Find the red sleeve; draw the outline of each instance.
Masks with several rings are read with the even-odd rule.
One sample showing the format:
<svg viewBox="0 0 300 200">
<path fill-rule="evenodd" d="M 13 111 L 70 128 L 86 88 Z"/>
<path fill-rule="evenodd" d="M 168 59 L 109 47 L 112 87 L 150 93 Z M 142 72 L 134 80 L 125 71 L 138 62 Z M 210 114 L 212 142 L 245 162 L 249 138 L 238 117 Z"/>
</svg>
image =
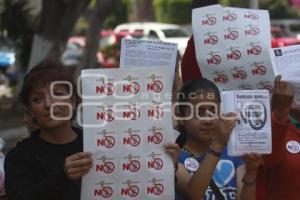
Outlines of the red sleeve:
<svg viewBox="0 0 300 200">
<path fill-rule="evenodd" d="M 182 73 L 182 77 L 183 83 L 185 83 L 190 80 L 196 80 L 202 77 L 196 58 L 195 48 L 194 39 L 192 35 L 188 42 L 188 44 L 182 59 L 181 67 Z"/>
<path fill-rule="evenodd" d="M 281 159 L 284 153 L 284 141 L 286 134 L 286 133 L 288 130 L 289 123 L 283 123 L 279 121 L 275 118 L 274 113 L 272 113 L 272 153 L 264 156 L 264 161 L 265 167 L 271 167 L 277 164 Z"/>
</svg>

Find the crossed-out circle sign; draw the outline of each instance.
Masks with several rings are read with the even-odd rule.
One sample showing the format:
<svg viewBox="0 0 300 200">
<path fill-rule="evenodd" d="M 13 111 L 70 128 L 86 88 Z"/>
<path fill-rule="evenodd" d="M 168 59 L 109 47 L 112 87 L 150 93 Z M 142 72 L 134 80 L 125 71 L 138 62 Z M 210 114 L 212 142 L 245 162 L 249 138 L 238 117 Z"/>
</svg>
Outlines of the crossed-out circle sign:
<svg viewBox="0 0 300 200">
<path fill-rule="evenodd" d="M 130 92 L 133 94 L 137 94 L 140 90 L 140 85 L 136 82 L 131 82 Z"/>
<path fill-rule="evenodd" d="M 208 20 L 208 24 L 211 25 L 212 25 L 216 24 L 216 20 L 217 21 L 215 17 L 210 17 L 206 20 Z"/>
<path fill-rule="evenodd" d="M 156 144 L 160 144 L 162 142 L 163 138 L 163 136 L 161 132 L 156 132 L 152 135 L 155 136 L 153 138 L 153 142 Z"/>
<path fill-rule="evenodd" d="M 130 137 L 130 144 L 133 146 L 138 146 L 140 144 L 141 140 L 140 136 L 136 134 L 131 134 Z"/>
<path fill-rule="evenodd" d="M 221 57 L 218 55 L 213 55 L 212 58 L 213 63 L 217 65 L 221 63 Z"/>
<path fill-rule="evenodd" d="M 154 92 L 159 93 L 163 90 L 163 82 L 159 80 L 155 80 L 153 83 L 154 87 Z"/>
<path fill-rule="evenodd" d="M 108 174 L 113 172 L 115 168 L 114 164 L 111 162 L 104 162 L 103 165 L 103 171 Z"/>
<path fill-rule="evenodd" d="M 110 148 L 114 147 L 115 143 L 115 138 L 111 136 L 105 136 L 104 139 L 104 145 L 106 148 Z"/>
<path fill-rule="evenodd" d="M 137 160 L 132 160 L 131 162 L 130 160 L 129 169 L 131 172 L 135 172 L 139 171 L 140 167 L 140 162 Z"/>
<path fill-rule="evenodd" d="M 104 85 L 104 93 L 107 95 L 112 95 L 115 89 L 114 88 L 113 84 L 112 83 L 108 83 Z"/>
<path fill-rule="evenodd" d="M 110 198 L 111 197 L 113 193 L 113 189 L 110 187 L 103 187 L 101 191 L 101 193 L 104 199 L 105 198 Z"/>
<path fill-rule="evenodd" d="M 157 105 L 154 109 L 154 118 L 159 119 L 162 117 L 163 117 L 164 111 L 163 113 L 163 108 L 162 108 L 158 106 Z"/>
<path fill-rule="evenodd" d="M 106 111 L 105 110 L 105 114 L 104 117 L 105 121 L 110 122 L 114 120 L 115 119 L 115 115 L 113 111 L 110 109 Z"/>
<path fill-rule="evenodd" d="M 261 46 L 257 45 L 256 45 L 252 47 L 253 53 L 255 55 L 257 55 L 261 54 L 262 50 Z"/>
<path fill-rule="evenodd" d="M 208 40 L 209 38 L 209 44 L 213 44 L 211 45 L 217 44 L 218 40 L 218 37 L 216 35 L 213 35 L 209 36 Z"/>
<path fill-rule="evenodd" d="M 137 108 L 132 108 L 130 112 L 130 119 L 133 120 L 137 120 L 140 116 L 140 110 Z"/>
<path fill-rule="evenodd" d="M 161 170 L 163 167 L 163 160 L 159 158 L 155 158 L 154 157 L 153 164 L 154 169 L 159 170 Z"/>
<path fill-rule="evenodd" d="M 139 187 L 135 185 L 131 185 L 133 186 L 129 186 L 128 191 L 128 195 L 131 197 L 136 197 L 139 193 Z"/>
<path fill-rule="evenodd" d="M 159 184 L 154 184 L 154 188 L 153 186 L 154 190 L 154 194 L 158 196 L 163 194 L 164 190 L 164 186 L 162 184 L 158 183 Z"/>
<path fill-rule="evenodd" d="M 239 35 L 237 31 L 231 31 L 229 34 L 229 38 L 232 40 L 236 40 L 237 39 Z"/>
<path fill-rule="evenodd" d="M 231 57 L 235 60 L 239 60 L 241 57 L 241 52 L 238 50 L 234 50 L 233 52 L 232 50 L 232 56 L 234 57 Z"/>
</svg>

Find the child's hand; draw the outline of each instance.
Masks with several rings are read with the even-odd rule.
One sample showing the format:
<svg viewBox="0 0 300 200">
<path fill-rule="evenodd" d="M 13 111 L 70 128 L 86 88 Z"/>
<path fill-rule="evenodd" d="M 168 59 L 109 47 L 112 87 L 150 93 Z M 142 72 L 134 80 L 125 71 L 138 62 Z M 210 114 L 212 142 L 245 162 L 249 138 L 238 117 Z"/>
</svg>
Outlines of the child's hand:
<svg viewBox="0 0 300 200">
<path fill-rule="evenodd" d="M 288 115 L 291 105 L 293 101 L 294 95 L 294 91 L 291 85 L 286 82 L 281 80 L 281 76 L 279 75 L 280 76 L 276 76 L 274 83 L 274 90 L 273 94 L 272 103 L 273 103 L 272 108 L 276 115 L 276 117 L 279 121 L 286 122 L 288 119 Z"/>
<path fill-rule="evenodd" d="M 177 167 L 177 163 L 179 158 L 180 151 L 180 147 L 175 143 L 168 143 L 170 144 L 165 144 L 164 146 L 166 153 L 168 153 L 171 157 L 173 161 L 175 167 L 176 165 Z"/>
<path fill-rule="evenodd" d="M 226 146 L 231 133 L 236 124 L 238 118 L 236 113 L 227 113 L 225 114 L 215 121 L 216 125 L 216 131 L 213 142 L 212 143 L 212 148 L 213 146 L 215 150 L 222 151 L 225 146 Z"/>
<path fill-rule="evenodd" d="M 76 153 L 70 156 L 65 159 L 65 163 L 64 170 L 67 177 L 71 180 L 76 180 L 80 178 L 88 172 L 93 165 L 91 156 L 92 154 L 88 152 L 78 152 L 80 153 Z"/>
<path fill-rule="evenodd" d="M 259 166 L 262 165 L 263 165 L 263 159 L 261 155 L 256 153 L 251 153 L 243 155 L 243 157 L 242 157 L 246 164 L 246 173 L 250 173 L 254 172 L 256 173 Z"/>
</svg>

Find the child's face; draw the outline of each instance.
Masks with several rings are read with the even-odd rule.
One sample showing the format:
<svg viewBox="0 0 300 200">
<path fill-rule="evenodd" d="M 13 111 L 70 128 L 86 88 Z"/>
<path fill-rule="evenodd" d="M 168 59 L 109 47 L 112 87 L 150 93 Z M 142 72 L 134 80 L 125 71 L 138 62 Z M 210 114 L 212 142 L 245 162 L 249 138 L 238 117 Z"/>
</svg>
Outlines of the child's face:
<svg viewBox="0 0 300 200">
<path fill-rule="evenodd" d="M 206 92 L 201 92 L 194 96 L 194 98 L 190 98 L 189 102 L 193 105 L 193 109 L 189 108 L 185 109 L 185 116 L 190 116 L 190 113 L 194 115 L 192 119 L 183 121 L 184 125 L 187 135 L 187 137 L 201 142 L 211 142 L 215 132 L 216 127 L 214 119 L 219 116 L 220 99 L 215 93 L 214 91 L 204 91 Z"/>
<path fill-rule="evenodd" d="M 29 108 L 29 112 L 36 120 L 39 127 L 44 128 L 52 128 L 60 126 L 64 124 L 70 120 L 59 120 L 54 118 L 67 118 L 70 114 L 70 109 L 72 109 L 69 105 L 74 106 L 75 102 L 73 98 L 69 98 L 59 99 L 52 96 L 50 92 L 50 85 L 45 86 L 40 88 L 35 89 L 30 95 L 29 101 L 30 105 Z M 65 86 L 57 85 L 53 89 L 53 94 L 56 96 L 68 96 L 68 91 Z"/>
</svg>

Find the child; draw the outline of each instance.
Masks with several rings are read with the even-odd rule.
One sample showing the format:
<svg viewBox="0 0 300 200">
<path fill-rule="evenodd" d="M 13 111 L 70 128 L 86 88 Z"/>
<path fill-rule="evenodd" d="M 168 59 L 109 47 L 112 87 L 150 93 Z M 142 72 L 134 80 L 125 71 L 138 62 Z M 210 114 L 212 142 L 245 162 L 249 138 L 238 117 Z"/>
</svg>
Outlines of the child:
<svg viewBox="0 0 300 200">
<path fill-rule="evenodd" d="M 238 157 L 231 157 L 227 155 L 226 146 L 230 135 L 236 123 L 237 119 L 236 114 L 232 113 L 228 113 L 220 117 L 219 113 L 221 100 L 218 88 L 210 81 L 206 79 L 201 79 L 189 82 L 183 86 L 179 95 L 179 110 L 180 116 L 188 118 L 179 122 L 179 130 L 181 134 L 178 138 L 177 142 L 181 148 L 179 159 L 178 169 L 176 175 L 177 179 L 176 188 L 176 199 L 193 199 L 197 200 L 202 199 L 255 199 L 256 185 L 256 176 L 257 168 L 261 162 L 261 158 L 256 154 L 252 154 L 245 156 L 246 162 L 246 169 L 243 161 Z"/>
<path fill-rule="evenodd" d="M 50 60 L 42 62 L 35 67 L 26 75 L 21 93 L 21 99 L 28 112 L 26 118 L 35 125 L 34 130 L 29 137 L 18 143 L 16 147 L 9 151 L 5 159 L 5 188 L 8 199 L 13 200 L 56 200 L 60 199 L 69 200 L 80 200 L 80 195 L 81 177 L 88 172 L 92 165 L 92 161 L 91 154 L 87 152 L 82 152 L 83 146 L 82 131 L 72 127 L 72 119 L 67 116 L 72 116 L 72 110 L 66 105 L 70 105 L 75 110 L 77 101 L 76 89 L 73 78 L 60 62 Z M 64 84 L 57 84 L 53 86 L 52 90 L 54 97 L 50 91 L 50 84 L 56 81 L 68 81 L 74 87 L 70 87 Z M 56 120 L 54 116 L 61 119 Z"/>
</svg>

